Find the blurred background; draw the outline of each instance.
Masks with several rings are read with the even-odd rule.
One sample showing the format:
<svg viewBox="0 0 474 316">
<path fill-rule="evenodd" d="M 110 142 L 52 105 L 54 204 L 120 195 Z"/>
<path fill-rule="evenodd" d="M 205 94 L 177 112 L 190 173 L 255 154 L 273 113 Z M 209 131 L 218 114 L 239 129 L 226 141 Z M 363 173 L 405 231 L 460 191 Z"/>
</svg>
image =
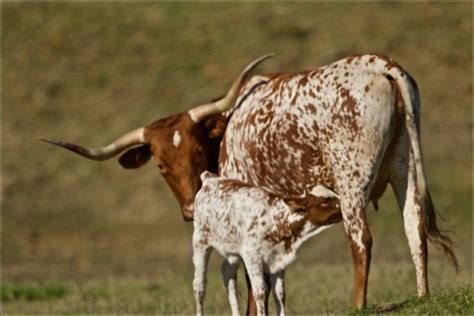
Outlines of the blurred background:
<svg viewBox="0 0 474 316">
<path fill-rule="evenodd" d="M 364 4 L 287 3 L 269 4 L 189 4 L 3 3 L 2 8 L 3 70 L 2 145 L 2 297 L 4 311 L 10 313 L 193 313 L 191 246 L 192 224 L 183 222 L 178 205 L 153 163 L 137 170 L 123 170 L 115 160 L 96 163 L 37 141 L 36 136 L 57 138 L 89 146 L 102 146 L 125 132 L 170 114 L 189 109 L 224 93 L 235 76 L 250 60 L 273 51 L 277 56 L 258 67 L 258 72 L 296 71 L 319 67 L 352 53 L 378 53 L 390 56 L 403 66 L 419 83 L 422 103 L 422 142 L 427 176 L 435 203 L 447 222 L 440 221 L 440 226 L 453 232 L 462 271 L 457 275 L 438 249 L 430 247 L 429 270 L 431 291 L 455 289 L 471 283 L 472 271 L 472 107 L 472 3 Z M 290 313 L 335 313 L 350 310 L 353 284 L 352 262 L 348 243 L 341 224 L 304 244 L 295 263 L 287 271 L 288 309 Z M 368 210 L 374 245 L 369 287 L 369 303 L 403 300 L 416 293 L 415 273 L 403 229 L 402 221 L 391 190 L 387 189 L 379 211 Z M 230 313 L 218 270 L 221 259 L 213 254 L 210 270 L 206 311 L 214 313 Z M 240 282 L 244 293 L 243 273 Z"/>
</svg>

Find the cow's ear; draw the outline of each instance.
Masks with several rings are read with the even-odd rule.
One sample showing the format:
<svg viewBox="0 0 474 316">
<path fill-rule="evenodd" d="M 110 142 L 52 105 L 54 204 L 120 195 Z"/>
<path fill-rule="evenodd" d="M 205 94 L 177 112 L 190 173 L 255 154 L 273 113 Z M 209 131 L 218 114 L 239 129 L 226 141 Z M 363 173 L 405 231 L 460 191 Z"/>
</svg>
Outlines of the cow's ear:
<svg viewBox="0 0 474 316">
<path fill-rule="evenodd" d="M 226 118 L 221 114 L 217 114 L 207 119 L 204 123 L 205 129 L 206 127 L 208 137 L 211 139 L 215 139 L 221 137 L 222 137 L 225 132 L 227 125 L 227 118 Z"/>
<path fill-rule="evenodd" d="M 150 159 L 151 155 L 150 145 L 147 144 L 142 146 L 130 149 L 119 157 L 119 162 L 122 167 L 126 169 L 131 169 L 138 168 L 145 164 Z"/>
</svg>

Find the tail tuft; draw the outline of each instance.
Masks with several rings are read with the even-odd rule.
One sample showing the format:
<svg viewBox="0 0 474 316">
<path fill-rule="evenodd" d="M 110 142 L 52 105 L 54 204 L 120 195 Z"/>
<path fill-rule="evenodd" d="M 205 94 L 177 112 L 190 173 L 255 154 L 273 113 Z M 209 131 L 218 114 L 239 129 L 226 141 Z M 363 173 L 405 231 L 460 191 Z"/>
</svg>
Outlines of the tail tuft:
<svg viewBox="0 0 474 316">
<path fill-rule="evenodd" d="M 436 222 L 436 210 L 428 190 L 424 200 L 423 206 L 425 213 L 425 228 L 428 239 L 437 247 L 442 249 L 450 262 L 459 274 L 460 267 L 458 261 L 453 249 L 453 242 L 450 236 L 450 233 L 439 229 Z"/>
</svg>

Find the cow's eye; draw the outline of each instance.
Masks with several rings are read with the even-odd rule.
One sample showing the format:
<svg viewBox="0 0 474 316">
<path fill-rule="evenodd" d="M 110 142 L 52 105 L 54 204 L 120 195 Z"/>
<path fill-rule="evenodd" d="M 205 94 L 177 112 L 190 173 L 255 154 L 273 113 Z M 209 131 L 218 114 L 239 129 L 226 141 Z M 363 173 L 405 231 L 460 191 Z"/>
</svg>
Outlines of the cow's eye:
<svg viewBox="0 0 474 316">
<path fill-rule="evenodd" d="M 203 150 L 202 146 L 199 146 L 197 150 L 200 155 L 203 151 Z"/>
</svg>

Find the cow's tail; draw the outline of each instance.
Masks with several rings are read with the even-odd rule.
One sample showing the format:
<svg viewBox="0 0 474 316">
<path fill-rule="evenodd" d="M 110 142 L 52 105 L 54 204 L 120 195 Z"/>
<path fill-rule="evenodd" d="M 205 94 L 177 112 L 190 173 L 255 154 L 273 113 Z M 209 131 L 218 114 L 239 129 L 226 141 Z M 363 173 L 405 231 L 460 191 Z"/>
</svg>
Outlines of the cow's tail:
<svg viewBox="0 0 474 316">
<path fill-rule="evenodd" d="M 387 70 L 388 67 L 385 68 L 386 75 L 393 78 L 396 82 L 400 90 L 404 105 L 406 126 L 409 136 L 415 164 L 416 176 L 416 182 L 418 193 L 418 197 L 425 220 L 425 231 L 428 238 L 432 243 L 442 249 L 449 260 L 458 272 L 459 265 L 453 249 L 453 242 L 448 233 L 439 229 L 436 220 L 436 212 L 426 181 L 425 175 L 423 170 L 422 155 L 420 142 L 419 123 L 419 117 L 420 102 L 417 84 L 413 78 L 406 72 L 397 65 Z"/>
</svg>

